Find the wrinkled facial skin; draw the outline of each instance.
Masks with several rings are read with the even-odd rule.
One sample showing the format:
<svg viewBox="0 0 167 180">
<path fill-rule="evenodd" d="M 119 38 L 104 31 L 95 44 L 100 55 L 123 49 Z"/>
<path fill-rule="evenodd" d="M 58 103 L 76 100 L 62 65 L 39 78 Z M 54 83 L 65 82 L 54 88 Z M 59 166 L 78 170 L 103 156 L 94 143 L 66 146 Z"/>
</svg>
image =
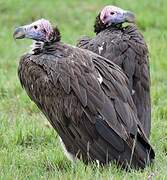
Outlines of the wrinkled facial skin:
<svg viewBox="0 0 167 180">
<path fill-rule="evenodd" d="M 100 14 L 100 18 L 103 24 L 110 26 L 110 25 L 114 25 L 126 22 L 129 22 L 134 23 L 135 21 L 135 17 L 133 13 L 129 11 L 126 11 L 120 8 L 113 6 L 108 6 L 104 7 Z"/>
<path fill-rule="evenodd" d="M 32 39 L 38 41 L 47 42 L 49 41 L 49 37 L 50 37 L 53 31 L 51 24 L 46 20 L 42 19 L 40 20 L 39 20 L 29 25 L 22 26 L 17 28 L 16 29 L 13 35 L 15 39 L 20 39 L 27 38 Z"/>
</svg>

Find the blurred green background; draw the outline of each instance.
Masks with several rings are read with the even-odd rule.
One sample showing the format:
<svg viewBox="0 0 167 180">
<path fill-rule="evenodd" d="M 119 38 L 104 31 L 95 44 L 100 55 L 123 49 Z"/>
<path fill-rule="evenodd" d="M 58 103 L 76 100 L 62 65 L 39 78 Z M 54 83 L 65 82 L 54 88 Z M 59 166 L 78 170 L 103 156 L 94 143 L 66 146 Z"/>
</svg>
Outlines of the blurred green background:
<svg viewBox="0 0 167 180">
<path fill-rule="evenodd" d="M 138 1 L 130 0 L 84 0 L 48 0 L 33 0 L 29 1 L 25 0 L 1 0 L 0 3 L 0 93 L 0 179 L 73 179 L 147 179 L 152 177 L 156 179 L 167 179 L 167 9 L 167 0 L 142 0 Z M 29 99 L 24 91 L 21 87 L 17 75 L 17 68 L 20 56 L 29 50 L 30 40 L 14 42 L 12 34 L 15 27 L 31 22 L 42 17 L 50 20 L 60 28 L 62 35 L 62 40 L 67 43 L 76 45 L 76 40 L 82 35 L 88 35 L 93 36 L 93 26 L 96 15 L 102 7 L 109 4 L 119 6 L 125 9 L 133 11 L 136 15 L 137 19 L 137 24 L 144 36 L 148 45 L 150 52 L 150 66 L 152 82 L 151 93 L 152 91 L 152 128 L 151 141 L 156 152 L 155 166 L 146 168 L 143 172 L 139 171 L 125 172 L 118 169 L 114 166 L 108 167 L 104 169 L 93 166 L 86 167 L 82 162 L 77 162 L 76 164 L 72 164 L 67 160 L 62 151 L 55 132 L 45 124 L 46 119 Z"/>
</svg>

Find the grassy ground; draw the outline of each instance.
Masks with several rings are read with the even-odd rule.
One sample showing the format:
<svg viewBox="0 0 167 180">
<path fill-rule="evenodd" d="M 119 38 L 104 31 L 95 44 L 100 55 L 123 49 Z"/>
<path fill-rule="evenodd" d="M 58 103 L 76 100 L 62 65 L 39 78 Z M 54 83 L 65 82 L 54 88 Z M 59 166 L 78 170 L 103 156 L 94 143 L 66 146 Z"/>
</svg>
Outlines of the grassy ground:
<svg viewBox="0 0 167 180">
<path fill-rule="evenodd" d="M 112 0 L 88 0 L 84 1 L 74 0 L 52 0 L 48 1 L 42 0 L 33 0 L 29 1 L 23 0 L 1 0 L 0 3 L 0 96 L 0 180 L 21 179 L 90 179 L 147 179 L 152 177 L 156 179 L 167 179 L 167 36 L 166 32 L 167 26 L 167 13 L 166 9 L 167 5 L 167 0 L 142 0 L 138 1 L 130 0 L 118 1 Z M 138 26 L 142 31 L 148 44 L 150 51 L 150 62 L 152 81 L 152 127 L 151 142 L 155 148 L 156 158 L 154 166 L 146 168 L 143 172 L 139 171 L 133 171 L 129 173 L 117 169 L 113 166 L 103 169 L 92 166 L 86 167 L 82 162 L 78 162 L 74 165 L 69 162 L 64 155 L 60 146 L 56 133 L 45 125 L 46 118 L 41 114 L 33 103 L 29 99 L 20 86 L 17 75 L 17 69 L 19 58 L 28 48 L 30 41 L 26 41 L 14 42 L 12 35 L 13 30 L 16 26 L 30 22 L 41 17 L 47 18 L 58 24 L 62 32 L 63 40 L 68 43 L 74 44 L 79 37 L 84 34 L 89 35 L 93 35 L 92 28 L 96 14 L 104 5 L 111 3 L 136 12 Z"/>
</svg>

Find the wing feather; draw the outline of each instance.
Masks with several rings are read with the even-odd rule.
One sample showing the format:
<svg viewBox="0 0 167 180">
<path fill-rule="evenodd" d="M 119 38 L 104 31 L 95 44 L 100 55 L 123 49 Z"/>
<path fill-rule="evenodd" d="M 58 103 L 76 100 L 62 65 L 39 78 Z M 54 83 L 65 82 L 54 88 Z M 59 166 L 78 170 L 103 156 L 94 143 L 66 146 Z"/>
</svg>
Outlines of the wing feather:
<svg viewBox="0 0 167 180">
<path fill-rule="evenodd" d="M 70 52 L 69 56 L 65 56 L 60 59 L 56 55 L 52 56 L 44 54 L 39 56 L 37 55 L 26 56 L 21 60 L 19 70 L 19 76 L 22 84 L 30 97 L 37 105 L 46 116 L 52 125 L 56 130 L 62 139 L 66 147 L 74 157 L 81 157 L 86 162 L 98 159 L 102 164 L 112 160 L 117 160 L 119 164 L 126 164 L 130 161 L 133 138 L 138 135 L 138 130 L 140 130 L 140 138 L 149 146 L 142 151 L 138 151 L 143 144 L 139 145 L 135 151 L 135 157 L 132 161 L 134 166 L 145 167 L 144 160 L 142 163 L 136 158 L 140 157 L 142 160 L 148 149 L 151 148 L 139 122 L 136 113 L 130 93 L 128 89 L 128 82 L 126 77 L 117 66 L 105 59 L 91 52 L 67 46 Z M 98 79 L 99 73 L 102 77 L 103 81 L 100 83 Z M 151 156 L 154 156 L 153 151 Z M 119 157 L 122 160 L 119 162 Z"/>
<path fill-rule="evenodd" d="M 84 40 L 79 43 L 78 42 L 78 46 L 84 49 L 87 49 L 104 57 L 115 63 L 120 66 L 128 78 L 129 82 L 128 88 L 133 96 L 133 100 L 137 109 L 138 116 L 143 126 L 148 137 L 149 137 L 150 133 L 151 123 L 151 112 L 150 89 L 150 75 L 149 68 L 148 49 L 143 37 L 136 27 L 134 25 L 130 25 L 123 28 L 109 28 L 105 29 L 97 34 L 94 38 L 86 40 L 84 44 Z M 103 70 L 102 63 L 95 62 L 100 73 L 100 74 L 105 75 L 106 79 L 108 80 L 112 78 L 112 76 L 120 82 L 122 79 L 119 78 L 118 74 L 114 73 L 111 76 Z M 124 93 L 119 87 L 119 85 L 116 85 L 119 92 L 121 96 L 126 100 Z M 103 50 L 100 54 L 98 47 L 103 47 Z M 105 90 L 108 95 L 107 88 Z"/>
</svg>

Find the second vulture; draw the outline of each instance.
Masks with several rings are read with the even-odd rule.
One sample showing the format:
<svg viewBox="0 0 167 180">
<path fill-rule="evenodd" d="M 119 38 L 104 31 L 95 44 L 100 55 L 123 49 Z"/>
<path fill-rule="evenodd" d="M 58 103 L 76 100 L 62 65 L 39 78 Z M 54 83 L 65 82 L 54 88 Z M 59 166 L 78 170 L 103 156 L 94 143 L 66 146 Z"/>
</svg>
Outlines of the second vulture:
<svg viewBox="0 0 167 180">
<path fill-rule="evenodd" d="M 29 38 L 36 41 L 33 50 L 22 57 L 20 61 L 18 72 L 21 84 L 26 91 L 28 95 L 45 115 L 55 130 L 57 131 L 66 150 L 72 159 L 80 158 L 86 163 L 98 160 L 102 164 L 115 161 L 116 163 L 124 168 L 130 167 L 137 168 L 143 168 L 154 160 L 154 152 L 145 134 L 141 124 L 137 117 L 136 111 L 128 86 L 128 80 L 118 67 L 110 61 L 90 51 L 81 49 L 65 44 L 60 41 L 61 37 L 58 28 L 54 28 L 49 21 L 42 19 L 31 24 L 20 27 L 15 30 L 14 35 L 15 39 Z"/>
<path fill-rule="evenodd" d="M 92 51 L 106 58 L 115 63 L 121 67 L 128 78 L 130 83 L 132 97 L 137 109 L 138 117 L 141 123 L 148 138 L 149 138 L 150 134 L 151 124 L 151 113 L 150 90 L 150 75 L 149 70 L 148 49 L 143 37 L 136 27 L 135 25 L 124 25 L 124 23 L 135 23 L 135 17 L 133 13 L 114 6 L 105 6 L 96 18 L 94 29 L 96 36 L 92 38 L 85 37 L 80 39 L 77 46 L 81 48 L 87 49 Z"/>
</svg>

